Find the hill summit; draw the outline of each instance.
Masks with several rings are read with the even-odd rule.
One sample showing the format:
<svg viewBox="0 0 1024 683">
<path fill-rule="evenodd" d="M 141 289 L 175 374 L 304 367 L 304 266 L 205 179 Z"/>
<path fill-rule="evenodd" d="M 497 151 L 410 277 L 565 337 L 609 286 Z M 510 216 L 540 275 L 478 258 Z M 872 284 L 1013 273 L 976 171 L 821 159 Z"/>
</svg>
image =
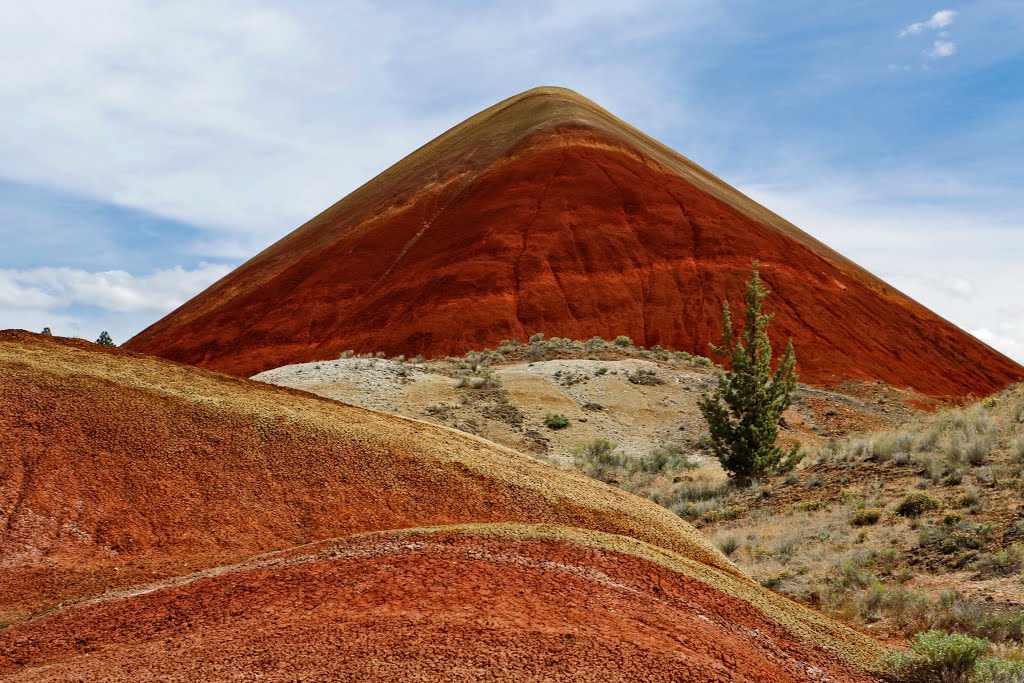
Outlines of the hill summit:
<svg viewBox="0 0 1024 683">
<path fill-rule="evenodd" d="M 244 376 L 283 365 L 332 358 L 347 349 L 430 356 L 459 354 L 537 333 L 572 338 L 630 336 L 636 343 L 704 354 L 719 335 L 721 301 L 738 301 L 753 258 L 760 260 L 763 279 L 774 293 L 768 304 L 775 313 L 774 342 L 795 339 L 802 381 L 824 385 L 849 380 L 880 380 L 935 396 L 986 395 L 1024 376 L 1024 369 L 938 316 L 682 156 L 570 90 L 542 86 L 484 110 L 425 145 L 249 261 L 125 344 L 128 349 Z"/>
</svg>

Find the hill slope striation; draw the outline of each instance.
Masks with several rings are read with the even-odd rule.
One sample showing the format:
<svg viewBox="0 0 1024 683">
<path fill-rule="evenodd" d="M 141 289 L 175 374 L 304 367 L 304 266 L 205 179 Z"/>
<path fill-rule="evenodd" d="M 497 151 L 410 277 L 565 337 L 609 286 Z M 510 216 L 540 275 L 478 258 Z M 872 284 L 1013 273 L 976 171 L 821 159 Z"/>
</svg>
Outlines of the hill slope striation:
<svg viewBox="0 0 1024 683">
<path fill-rule="evenodd" d="M 429 356 L 459 354 L 539 332 L 576 339 L 628 335 L 638 343 L 704 354 L 720 333 L 720 306 L 725 298 L 738 300 L 753 257 L 761 260 L 764 280 L 773 291 L 774 341 L 796 340 L 802 380 L 822 386 L 849 379 L 880 380 L 935 396 L 987 395 L 1024 376 L 1023 368 L 939 317 L 694 164 L 575 93 L 559 88 L 537 88 L 495 105 L 440 136 L 272 246 L 125 344 L 130 349 L 243 376 L 288 364 L 333 358 L 346 349 Z"/>
<path fill-rule="evenodd" d="M 412 672 L 420 680 L 608 680 L 716 680 L 866 681 L 883 651 L 876 642 L 750 581 L 690 526 L 662 507 L 572 473 L 564 472 L 473 436 L 268 385 L 82 342 L 16 332 L 0 332 L 0 676 L 7 680 L 214 680 L 256 675 L 263 680 L 393 680 Z"/>
<path fill-rule="evenodd" d="M 0 674 L 16 681 L 67 679 L 124 680 L 218 680 L 256 675 L 262 680 L 457 681 L 491 680 L 654 681 L 872 681 L 863 669 L 876 666 L 882 650 L 877 643 L 747 581 L 632 539 L 561 527 L 522 525 L 470 525 L 362 535 L 307 546 L 72 607 L 0 632 Z"/>
<path fill-rule="evenodd" d="M 563 524 L 635 537 L 735 573 L 735 568 L 694 529 L 664 508 L 578 475 L 559 470 L 483 439 L 434 425 L 357 408 L 307 394 L 78 341 L 5 331 L 0 341 L 0 623 L 22 620 L 50 607 L 133 583 L 238 561 L 256 553 L 355 533 L 443 524 L 508 521 Z"/>
</svg>

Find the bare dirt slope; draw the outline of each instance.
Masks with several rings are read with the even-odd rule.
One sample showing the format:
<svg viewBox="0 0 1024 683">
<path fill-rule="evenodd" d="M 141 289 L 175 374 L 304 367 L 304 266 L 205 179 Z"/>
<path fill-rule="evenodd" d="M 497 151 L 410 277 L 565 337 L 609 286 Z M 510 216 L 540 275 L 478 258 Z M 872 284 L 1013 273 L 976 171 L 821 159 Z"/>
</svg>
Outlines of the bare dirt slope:
<svg viewBox="0 0 1024 683">
<path fill-rule="evenodd" d="M 345 349 L 438 357 L 497 345 L 501 339 L 526 337 L 536 332 L 576 339 L 628 335 L 641 344 L 704 354 L 718 336 L 722 300 L 738 301 L 753 258 L 761 259 L 764 282 L 773 290 L 774 342 L 796 341 L 803 380 L 818 385 L 877 379 L 939 397 L 985 396 L 1024 376 L 1023 368 L 932 313 L 691 162 L 572 91 L 540 87 L 501 102 L 445 133 L 257 256 L 127 343 L 129 349 L 245 376 L 283 365 L 334 358 Z"/>
<path fill-rule="evenodd" d="M 0 615 L 11 623 L 58 604 L 149 579 L 237 561 L 257 552 L 361 532 L 450 523 L 512 521 L 556 523 L 630 535 L 733 572 L 732 565 L 690 526 L 665 509 L 574 473 L 564 472 L 487 441 L 454 430 L 352 407 L 307 394 L 81 342 L 6 331 L 0 338 Z"/>
<path fill-rule="evenodd" d="M 689 524 L 647 501 L 455 430 L 357 408 L 315 396 L 78 341 L 8 331 L 0 335 L 0 676 L 12 680 L 206 680 L 256 676 L 268 680 L 464 680 L 759 680 L 862 681 L 882 653 L 877 643 L 745 578 Z"/>
<path fill-rule="evenodd" d="M 876 643 L 739 578 L 656 547 L 620 537 L 559 527 L 475 526 L 365 535 L 307 546 L 140 592 L 111 596 L 0 632 L 0 673 L 15 681 L 91 679 L 136 681 L 177 679 L 206 680 L 258 676 L 260 680 L 328 680 L 761 681 L 870 681 L 861 667 L 872 667 L 881 651 Z"/>
</svg>

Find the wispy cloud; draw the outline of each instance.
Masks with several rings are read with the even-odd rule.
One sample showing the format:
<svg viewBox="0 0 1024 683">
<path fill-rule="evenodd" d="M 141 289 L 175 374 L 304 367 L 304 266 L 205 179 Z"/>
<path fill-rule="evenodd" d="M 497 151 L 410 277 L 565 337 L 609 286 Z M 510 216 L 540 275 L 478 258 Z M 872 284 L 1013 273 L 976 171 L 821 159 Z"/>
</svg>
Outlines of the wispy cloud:
<svg viewBox="0 0 1024 683">
<path fill-rule="evenodd" d="M 899 37 L 921 33 L 926 30 L 942 30 L 952 25 L 957 17 L 958 12 L 946 9 L 937 11 L 928 20 L 914 23 L 907 26 L 899 33 Z"/>
<path fill-rule="evenodd" d="M 949 33 L 946 29 L 952 25 L 959 13 L 953 10 L 945 9 L 936 12 L 927 20 L 913 23 L 902 29 L 898 34 L 900 38 L 932 31 L 937 32 L 937 36 L 933 41 L 931 47 L 923 50 L 923 54 L 929 58 L 934 59 L 949 58 L 957 52 L 957 44 L 949 38 Z"/>
<path fill-rule="evenodd" d="M 231 267 L 224 265 L 203 264 L 191 270 L 179 267 L 157 270 L 147 275 L 136 276 L 122 270 L 94 272 L 71 268 L 0 269 L 0 306 L 15 308 L 39 308 L 55 310 L 77 305 L 95 307 L 116 313 L 161 312 L 176 307 L 228 272 Z"/>
<path fill-rule="evenodd" d="M 956 45 L 954 42 L 945 40 L 935 40 L 932 47 L 924 52 L 929 57 L 936 59 L 949 57 L 956 53 Z"/>
<path fill-rule="evenodd" d="M 0 109 L 0 177 L 49 186 L 209 227 L 227 242 L 243 241 L 250 253 L 294 228 L 476 109 L 545 81 L 573 85 L 621 112 L 623 100 L 663 106 L 668 100 L 656 86 L 666 68 L 632 45 L 648 46 L 652 35 L 673 30 L 678 38 L 700 30 L 702 0 L 677 3 L 669 18 L 651 7 L 665 2 L 525 2 L 483 6 L 469 14 L 458 3 L 280 2 L 229 0 L 211 6 L 99 0 L 84 14 L 73 0 L 42 3 L 0 4 L 0 100 L 18 104 Z M 616 41 L 591 40 L 616 31 Z M 571 58 L 576 49 L 586 50 L 586 59 Z"/>
<path fill-rule="evenodd" d="M 107 329 L 119 344 L 164 314 L 180 305 L 231 270 L 230 266 L 203 263 L 192 269 L 179 267 L 157 269 L 143 275 L 134 275 L 122 270 L 92 271 L 73 268 L 56 268 L 0 269 L 0 327 L 16 326 L 38 332 L 45 326 L 50 327 L 54 334 L 95 339 L 101 329 Z"/>
</svg>

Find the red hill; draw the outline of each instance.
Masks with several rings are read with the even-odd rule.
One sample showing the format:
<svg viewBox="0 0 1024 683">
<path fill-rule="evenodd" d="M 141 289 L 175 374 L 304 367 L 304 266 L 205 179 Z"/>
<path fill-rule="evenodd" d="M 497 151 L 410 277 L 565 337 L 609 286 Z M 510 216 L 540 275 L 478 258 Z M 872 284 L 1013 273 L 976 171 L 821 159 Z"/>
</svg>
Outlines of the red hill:
<svg viewBox="0 0 1024 683">
<path fill-rule="evenodd" d="M 539 462 L 470 435 L 273 386 L 78 341 L 3 331 L 0 335 L 0 680 L 358 680 L 801 681 L 810 675 L 846 683 L 872 680 L 884 650 L 877 642 L 747 579 L 697 531 L 665 508 L 593 480 Z"/>
<path fill-rule="evenodd" d="M 877 379 L 937 396 L 985 395 L 1023 377 L 1024 369 L 904 295 L 691 162 L 571 91 L 540 87 L 497 104 L 433 140 L 126 343 L 130 349 L 243 376 L 287 364 L 334 357 L 346 349 L 432 356 L 458 354 L 538 332 L 572 338 L 630 336 L 635 342 L 704 354 L 719 334 L 721 301 L 738 298 L 754 257 L 760 260 L 776 314 L 775 340 L 795 339 L 803 381 L 818 384 Z"/>
<path fill-rule="evenodd" d="M 739 681 L 869 683 L 878 679 L 861 668 L 875 668 L 883 649 L 865 637 L 836 625 L 740 578 L 714 585 L 690 569 L 682 558 L 620 537 L 584 534 L 565 527 L 510 526 L 498 529 L 478 526 L 363 535 L 303 547 L 154 586 L 119 593 L 85 605 L 66 608 L 0 632 L 0 676 L 19 681 L 89 680 L 116 681 L 187 680 L 336 681 L 593 681 L 601 683 L 643 681 Z M 802 625 L 786 619 L 794 608 L 810 618 Z"/>
</svg>

